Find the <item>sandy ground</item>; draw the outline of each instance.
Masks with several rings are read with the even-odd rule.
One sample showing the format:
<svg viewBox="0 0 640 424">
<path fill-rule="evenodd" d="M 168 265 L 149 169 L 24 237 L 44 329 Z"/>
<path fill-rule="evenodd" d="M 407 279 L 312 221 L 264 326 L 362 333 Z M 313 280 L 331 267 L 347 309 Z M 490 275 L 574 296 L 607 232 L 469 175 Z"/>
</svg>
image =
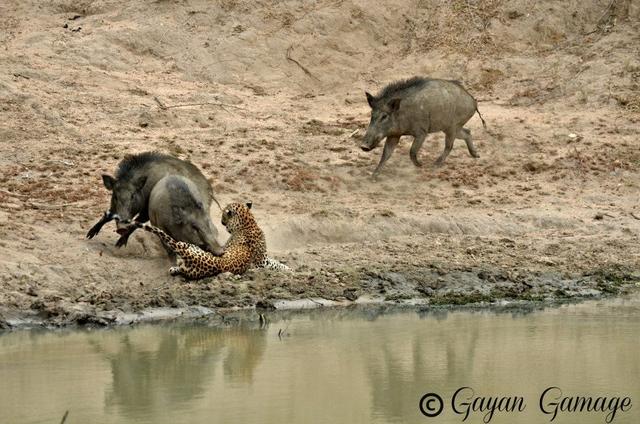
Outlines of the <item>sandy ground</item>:
<svg viewBox="0 0 640 424">
<path fill-rule="evenodd" d="M 105 312 L 133 312 L 154 307 L 269 305 L 281 299 L 321 298 L 340 301 L 374 297 L 389 300 L 419 298 L 432 305 L 510 299 L 541 300 L 617 293 L 640 281 L 640 190 L 640 5 L 635 1 L 512 1 L 492 0 L 440 2 L 433 0 L 374 2 L 366 0 L 324 1 L 60 1 L 5 1 L 0 4 L 0 309 L 6 318 L 30 312 L 50 323 L 105 322 Z M 190 283 L 169 276 L 167 255 L 152 236 L 138 232 L 124 249 L 113 247 L 117 237 L 110 224 L 95 239 L 85 240 L 86 232 L 108 207 L 109 195 L 99 175 L 112 172 L 125 154 L 157 149 L 195 162 L 211 180 L 221 202 L 252 201 L 271 253 L 295 269 L 290 275 L 254 270 L 241 277 L 223 276 Z M 420 155 L 426 166 L 415 168 L 409 158 L 410 139 L 403 140 L 376 182 L 370 178 L 382 148 L 366 153 L 357 148 L 370 118 L 363 90 L 375 92 L 393 80 L 415 75 L 461 79 L 478 100 L 489 129 L 485 130 L 476 116 L 469 123 L 481 158 L 472 159 L 459 139 L 443 168 L 431 166 L 443 148 L 443 134 L 431 134 Z M 219 223 L 220 211 L 212 209 L 213 222 Z"/>
</svg>

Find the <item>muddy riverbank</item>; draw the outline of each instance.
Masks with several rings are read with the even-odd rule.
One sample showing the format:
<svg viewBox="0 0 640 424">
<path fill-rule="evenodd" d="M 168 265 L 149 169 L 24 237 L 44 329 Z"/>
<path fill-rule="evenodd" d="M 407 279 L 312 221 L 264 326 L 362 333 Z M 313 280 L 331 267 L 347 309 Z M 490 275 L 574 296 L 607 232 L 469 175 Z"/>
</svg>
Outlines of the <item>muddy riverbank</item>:
<svg viewBox="0 0 640 424">
<path fill-rule="evenodd" d="M 161 287 L 142 297 L 111 296 L 100 299 L 93 298 L 71 301 L 63 299 L 34 301 L 30 309 L 3 308 L 0 312 L 0 329 L 47 328 L 70 326 L 89 326 L 93 327 L 131 325 L 172 320 L 190 320 L 203 317 L 243 315 L 247 317 L 255 317 L 267 311 L 334 307 L 391 305 L 418 306 L 422 308 L 434 308 L 467 306 L 500 308 L 506 304 L 532 304 L 542 306 L 561 302 L 597 299 L 627 294 L 640 288 L 640 272 L 617 268 L 572 275 L 549 273 L 522 274 L 512 271 L 508 272 L 485 268 L 443 269 L 434 266 L 429 269 L 361 269 L 350 272 L 330 271 L 319 274 L 308 273 L 296 276 L 280 276 L 278 283 L 266 282 L 254 271 L 244 276 L 223 275 L 217 278 L 196 282 L 179 282 Z M 308 282 L 301 284 L 300 277 Z"/>
<path fill-rule="evenodd" d="M 383 3 L 361 0 L 299 2 L 242 0 L 167 2 L 31 0 L 0 2 L 0 301 L 1 327 L 27 317 L 45 325 L 106 325 L 131 321 L 130 317 L 208 310 L 219 311 L 291 302 L 353 302 L 359 299 L 446 305 L 521 299 L 540 302 L 620 294 L 638 281 L 640 266 L 640 151 L 638 147 L 640 10 L 634 2 L 572 1 L 568 3 L 482 0 L 473 3 L 392 0 Z M 154 237 L 136 231 L 125 248 L 113 247 L 118 237 L 111 222 L 91 241 L 84 237 L 108 206 L 110 193 L 102 186 L 101 174 L 111 174 L 125 154 L 154 150 L 193 161 L 211 182 L 221 204 L 251 201 L 256 219 L 265 231 L 269 254 L 294 269 L 290 274 L 258 271 L 188 283 L 169 276 L 167 255 Z M 481 158 L 472 158 L 459 139 L 443 167 L 432 166 L 444 147 L 444 134 L 430 134 L 419 154 L 423 167 L 414 166 L 409 157 L 410 137 L 403 138 L 376 181 L 370 178 L 383 149 L 364 152 L 359 147 L 371 115 L 364 90 L 375 93 L 392 81 L 417 75 L 460 80 L 477 99 L 488 129 L 475 116 L 467 123 Z M 209 211 L 224 241 L 219 209 Z"/>
</svg>

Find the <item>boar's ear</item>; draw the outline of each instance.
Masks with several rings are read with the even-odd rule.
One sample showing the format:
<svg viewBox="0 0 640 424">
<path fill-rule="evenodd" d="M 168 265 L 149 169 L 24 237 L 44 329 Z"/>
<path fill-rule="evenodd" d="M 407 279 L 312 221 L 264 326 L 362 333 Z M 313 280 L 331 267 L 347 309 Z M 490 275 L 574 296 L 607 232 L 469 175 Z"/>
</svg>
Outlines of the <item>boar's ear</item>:
<svg viewBox="0 0 640 424">
<path fill-rule="evenodd" d="M 388 104 L 391 111 L 391 113 L 393 113 L 397 111 L 400 105 L 402 99 L 400 98 L 394 98 L 390 100 Z"/>
<path fill-rule="evenodd" d="M 368 103 L 371 108 L 374 108 L 375 98 L 375 97 L 370 94 L 371 93 L 365 91 L 366 96 Z"/>
<path fill-rule="evenodd" d="M 246 205 L 248 209 L 251 209 L 252 205 L 252 204 L 251 202 L 247 202 Z"/>
<path fill-rule="evenodd" d="M 116 181 L 112 176 L 103 173 L 102 177 L 103 183 L 105 187 L 106 188 L 110 191 L 113 191 Z"/>
<path fill-rule="evenodd" d="M 145 186 L 147 179 L 146 175 L 145 177 L 141 177 L 134 182 L 136 183 L 134 183 L 137 190 L 143 190 L 141 189 Z"/>
</svg>

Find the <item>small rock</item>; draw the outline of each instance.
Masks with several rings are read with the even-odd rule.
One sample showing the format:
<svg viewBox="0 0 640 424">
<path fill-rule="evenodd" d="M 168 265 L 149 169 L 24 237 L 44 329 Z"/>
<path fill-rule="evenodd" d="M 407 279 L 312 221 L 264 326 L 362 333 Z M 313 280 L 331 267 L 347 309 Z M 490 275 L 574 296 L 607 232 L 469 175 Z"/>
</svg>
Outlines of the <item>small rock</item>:
<svg viewBox="0 0 640 424">
<path fill-rule="evenodd" d="M 343 292 L 343 296 L 350 301 L 355 301 L 359 297 L 357 288 L 346 288 Z"/>
<path fill-rule="evenodd" d="M 499 241 L 502 243 L 510 245 L 515 246 L 515 243 L 516 244 L 514 240 L 507 238 L 501 238 Z"/>
<path fill-rule="evenodd" d="M 541 257 L 540 260 L 540 262 L 546 265 L 553 266 L 557 265 L 557 263 L 551 259 L 547 257 Z"/>
<path fill-rule="evenodd" d="M 484 270 L 477 272 L 477 275 L 479 279 L 485 281 L 494 282 L 496 281 L 495 277 L 488 272 Z"/>
<path fill-rule="evenodd" d="M 183 301 L 178 299 L 174 299 L 174 301 L 172 305 L 172 307 L 177 308 L 183 308 L 183 309 L 188 307 L 188 305 L 187 303 Z"/>
<path fill-rule="evenodd" d="M 580 135 L 573 133 L 569 133 L 568 136 L 569 142 L 576 142 L 582 140 L 583 137 Z"/>
<path fill-rule="evenodd" d="M 11 326 L 1 314 L 0 315 L 0 329 L 2 330 L 6 330 L 11 329 Z"/>
<path fill-rule="evenodd" d="M 477 246 L 470 246 L 465 249 L 466 254 L 471 255 L 479 254 L 480 252 L 480 248 Z"/>
<path fill-rule="evenodd" d="M 6 203 L 2 206 L 6 209 L 17 210 L 22 210 L 23 208 L 23 206 L 19 204 L 15 203 Z"/>
<path fill-rule="evenodd" d="M 255 307 L 261 309 L 275 310 L 276 308 L 272 301 L 267 299 L 261 299 L 256 302 Z"/>
<path fill-rule="evenodd" d="M 586 288 L 588 289 L 581 289 L 579 292 L 580 295 L 584 297 L 598 297 L 602 295 L 602 293 L 600 290 L 594 289 L 590 289 Z"/>
<path fill-rule="evenodd" d="M 420 292 L 426 296 L 426 297 L 430 297 L 434 296 L 435 292 L 435 290 L 430 287 L 422 285 L 416 288 L 416 290 Z"/>
<path fill-rule="evenodd" d="M 389 272 L 384 275 L 385 280 L 386 280 L 390 282 L 394 285 L 401 285 L 406 283 L 407 281 L 405 277 L 402 274 L 394 272 Z"/>
<path fill-rule="evenodd" d="M 26 288 L 25 293 L 30 296 L 37 297 L 38 295 L 37 290 L 37 286 L 33 284 L 31 284 Z"/>
</svg>

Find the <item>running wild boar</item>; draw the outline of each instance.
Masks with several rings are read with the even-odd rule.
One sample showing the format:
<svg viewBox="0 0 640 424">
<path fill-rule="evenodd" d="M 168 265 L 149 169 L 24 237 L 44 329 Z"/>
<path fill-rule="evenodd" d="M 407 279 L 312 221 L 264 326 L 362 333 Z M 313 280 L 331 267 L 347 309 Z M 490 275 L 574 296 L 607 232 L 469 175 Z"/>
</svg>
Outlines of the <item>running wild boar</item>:
<svg viewBox="0 0 640 424">
<path fill-rule="evenodd" d="M 150 193 L 158 181 L 168 175 L 181 175 L 193 182 L 200 194 L 204 207 L 208 211 L 214 196 L 212 188 L 206 178 L 196 166 L 189 162 L 167 155 L 155 152 L 147 152 L 128 156 L 119 163 L 115 177 L 108 175 L 102 175 L 104 185 L 112 194 L 110 208 L 96 224 L 87 232 L 87 238 L 92 238 L 98 234 L 104 224 L 115 219 L 117 223 L 117 231 L 121 236 L 115 245 L 119 247 L 126 245 L 129 237 L 137 227 L 130 225 L 133 219 L 141 223 L 149 220 L 148 206 Z"/>
<path fill-rule="evenodd" d="M 389 158 L 403 135 L 410 135 L 415 137 L 409 153 L 412 161 L 416 166 L 421 166 L 418 157 L 418 153 L 428 134 L 441 131 L 445 133 L 445 149 L 436 161 L 436 165 L 442 165 L 452 149 L 455 138 L 465 139 L 470 155 L 476 158 L 479 156 L 473 144 L 470 130 L 463 127 L 477 111 L 485 128 L 485 123 L 477 108 L 477 102 L 458 81 L 414 77 L 410 79 L 396 82 L 386 86 L 376 97 L 366 92 L 367 100 L 372 110 L 370 123 L 360 147 L 365 151 L 372 151 L 386 136 L 386 141 L 381 159 L 373 174 L 374 178 Z"/>
<path fill-rule="evenodd" d="M 154 187 L 150 194 L 148 210 L 151 224 L 161 229 L 177 240 L 190 243 L 217 255 L 221 255 L 224 251 L 217 241 L 217 231 L 210 218 L 209 209 L 195 184 L 184 176 L 170 175 L 161 179 Z M 165 246 L 170 257 L 175 258 L 175 252 Z"/>
</svg>

